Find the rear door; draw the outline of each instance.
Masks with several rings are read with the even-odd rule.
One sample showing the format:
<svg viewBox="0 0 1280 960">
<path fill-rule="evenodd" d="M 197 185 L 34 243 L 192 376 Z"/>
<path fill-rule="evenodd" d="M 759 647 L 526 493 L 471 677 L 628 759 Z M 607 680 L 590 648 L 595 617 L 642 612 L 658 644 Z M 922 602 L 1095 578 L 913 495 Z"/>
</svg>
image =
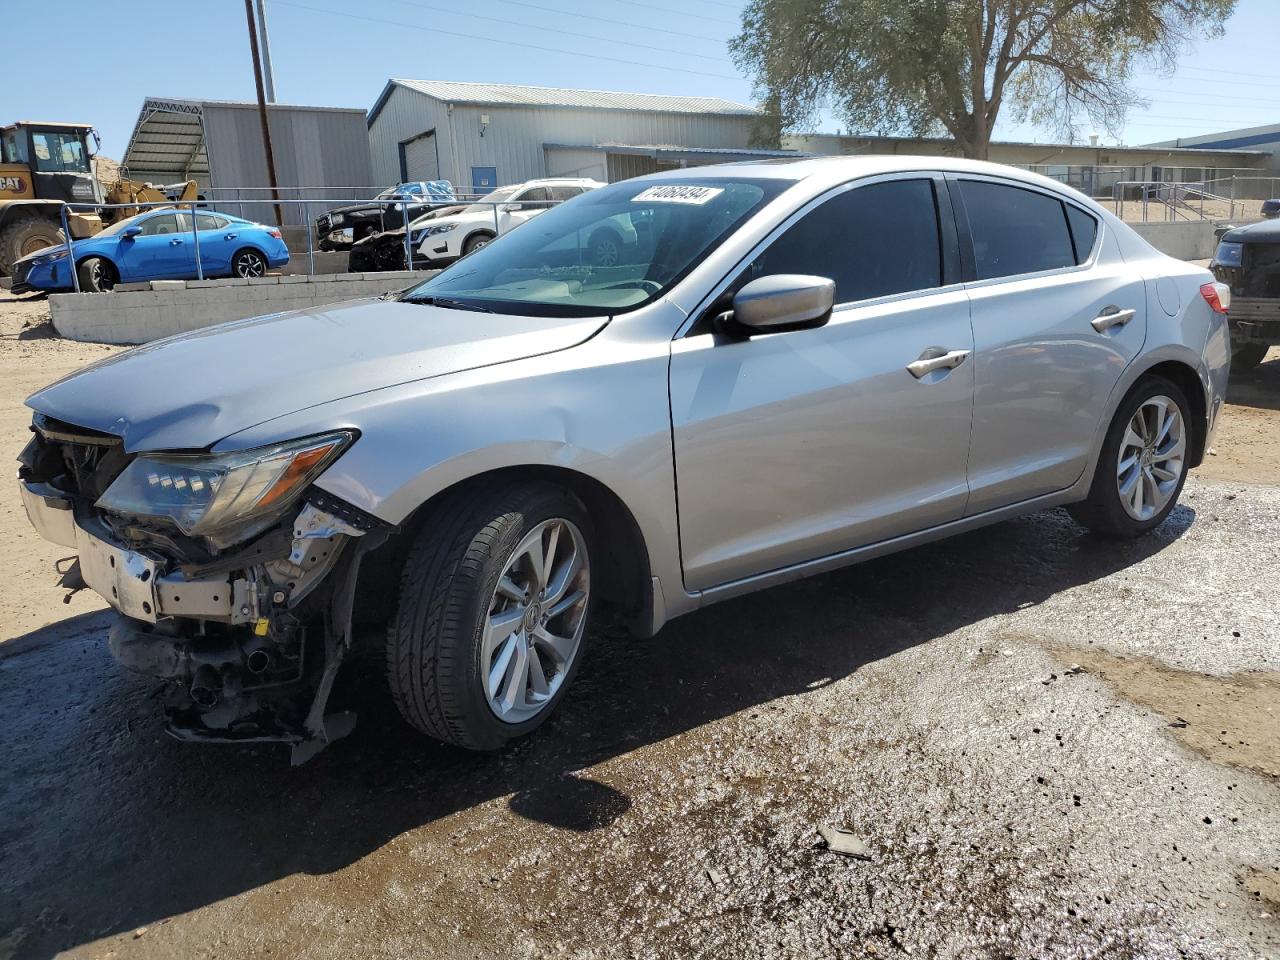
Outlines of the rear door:
<svg viewBox="0 0 1280 960">
<path fill-rule="evenodd" d="M 962 247 L 970 258 L 970 294 L 975 346 L 973 434 L 969 463 L 970 500 L 966 512 L 974 514 L 1064 489 L 1082 476 L 1111 389 L 1145 341 L 1146 301 L 1144 282 L 1117 257 L 1101 257 L 1102 225 L 1092 213 L 1051 191 L 996 178 L 953 175 L 948 178 L 958 207 Z"/>
<path fill-rule="evenodd" d="M 199 231 L 200 257 L 202 271 L 206 277 L 230 273 L 232 256 L 241 247 L 247 245 L 239 235 L 248 224 L 233 223 L 226 218 L 215 214 L 197 212 L 196 217 Z"/>
<path fill-rule="evenodd" d="M 796 214 L 753 254 L 749 266 L 732 278 L 696 327 L 672 345 L 670 387 L 682 557 L 687 588 L 700 590 L 958 519 L 964 509 L 973 377 L 968 299 L 960 282 L 955 234 L 942 179 L 919 173 L 847 184 Z M 733 291 L 753 278 L 782 273 L 802 273 L 835 279 L 837 305 L 827 325 L 813 329 L 737 338 L 716 333 L 706 318 L 724 308 Z M 953 352 L 957 362 L 915 375 L 907 369 L 914 361 Z"/>
</svg>

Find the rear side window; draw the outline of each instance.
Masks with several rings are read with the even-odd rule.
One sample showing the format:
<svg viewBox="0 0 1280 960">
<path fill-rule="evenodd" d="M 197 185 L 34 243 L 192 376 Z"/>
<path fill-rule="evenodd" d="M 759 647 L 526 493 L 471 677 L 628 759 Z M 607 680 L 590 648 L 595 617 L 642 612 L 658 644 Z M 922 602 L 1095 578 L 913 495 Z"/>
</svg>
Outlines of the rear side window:
<svg viewBox="0 0 1280 960">
<path fill-rule="evenodd" d="M 1074 266 L 1077 262 L 1062 201 L 1031 190 L 981 181 L 961 180 L 959 186 L 968 219 L 973 243 L 977 278 L 982 280 Z"/>
<path fill-rule="evenodd" d="M 829 199 L 796 222 L 753 263 L 749 278 L 786 273 L 817 275 L 836 281 L 836 303 L 845 303 L 941 286 L 941 250 L 937 209 L 932 181 L 920 179 L 891 181 L 854 188 Z"/>
<path fill-rule="evenodd" d="M 1097 221 L 1093 216 L 1070 204 L 1065 204 L 1066 211 L 1077 263 L 1082 263 L 1087 260 L 1092 250 L 1097 234 Z"/>
</svg>

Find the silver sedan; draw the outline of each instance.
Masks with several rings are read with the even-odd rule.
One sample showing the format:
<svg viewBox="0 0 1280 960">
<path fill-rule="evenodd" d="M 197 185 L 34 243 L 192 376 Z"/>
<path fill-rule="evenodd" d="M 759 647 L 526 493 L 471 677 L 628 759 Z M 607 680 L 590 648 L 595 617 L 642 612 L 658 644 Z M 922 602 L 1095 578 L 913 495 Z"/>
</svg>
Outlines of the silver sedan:
<svg viewBox="0 0 1280 960">
<path fill-rule="evenodd" d="M 351 728 L 352 714 L 329 703 L 335 676 L 353 646 L 354 623 L 383 622 L 389 691 L 409 724 L 464 748 L 493 749 L 541 724 L 568 690 L 594 620 L 609 610 L 643 637 L 673 617 L 723 599 L 1059 504 L 1100 535 L 1136 537 L 1163 523 L 1212 438 L 1229 368 L 1228 291 L 1205 270 L 1163 256 L 1103 208 L 1058 183 L 1008 167 L 938 158 L 870 157 L 754 162 L 678 171 L 611 184 L 552 209 L 400 295 L 258 318 L 148 345 L 81 371 L 31 396 L 35 434 L 22 456 L 22 496 L 41 534 L 78 551 L 83 579 L 121 613 L 108 640 L 122 665 L 166 680 L 169 729 L 186 739 L 275 739 L 293 744 L 297 762 Z M 591 255 L 590 238 L 620 223 L 627 241 L 607 266 Z"/>
</svg>

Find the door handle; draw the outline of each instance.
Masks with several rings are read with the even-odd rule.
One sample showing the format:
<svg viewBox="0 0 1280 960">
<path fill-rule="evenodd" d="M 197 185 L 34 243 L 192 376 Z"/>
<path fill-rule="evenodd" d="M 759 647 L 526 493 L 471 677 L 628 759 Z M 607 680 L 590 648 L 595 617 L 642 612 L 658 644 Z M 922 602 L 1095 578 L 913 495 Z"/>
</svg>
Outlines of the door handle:
<svg viewBox="0 0 1280 960">
<path fill-rule="evenodd" d="M 1136 308 L 1121 309 L 1113 305 L 1103 309 L 1098 316 L 1090 322 L 1096 331 L 1102 332 L 1112 327 L 1125 325 L 1136 316 Z"/>
<path fill-rule="evenodd" d="M 918 379 L 941 369 L 951 369 L 960 365 L 970 354 L 971 350 L 953 350 L 938 356 L 919 359 L 908 364 L 905 369 Z"/>
<path fill-rule="evenodd" d="M 176 246 L 181 245 L 184 241 L 178 238 L 174 238 L 169 241 L 169 246 Z"/>
<path fill-rule="evenodd" d="M 239 235 L 235 233 L 229 233 L 224 235 L 223 240 L 229 240 L 236 239 Z"/>
</svg>

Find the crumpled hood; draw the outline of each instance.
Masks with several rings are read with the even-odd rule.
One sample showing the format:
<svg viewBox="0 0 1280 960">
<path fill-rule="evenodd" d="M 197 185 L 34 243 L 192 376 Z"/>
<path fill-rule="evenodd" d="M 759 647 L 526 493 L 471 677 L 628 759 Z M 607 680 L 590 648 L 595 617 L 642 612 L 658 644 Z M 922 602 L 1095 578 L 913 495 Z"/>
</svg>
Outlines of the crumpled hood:
<svg viewBox="0 0 1280 960">
<path fill-rule="evenodd" d="M 608 320 L 514 316 L 467 311 L 393 301 L 359 300 L 239 321 L 153 342 L 85 367 L 28 397 L 27 405 L 44 414 L 72 424 L 122 436 L 127 452 L 203 448 L 248 427 L 319 404 L 390 386 L 566 349 L 591 338 Z"/>
</svg>

